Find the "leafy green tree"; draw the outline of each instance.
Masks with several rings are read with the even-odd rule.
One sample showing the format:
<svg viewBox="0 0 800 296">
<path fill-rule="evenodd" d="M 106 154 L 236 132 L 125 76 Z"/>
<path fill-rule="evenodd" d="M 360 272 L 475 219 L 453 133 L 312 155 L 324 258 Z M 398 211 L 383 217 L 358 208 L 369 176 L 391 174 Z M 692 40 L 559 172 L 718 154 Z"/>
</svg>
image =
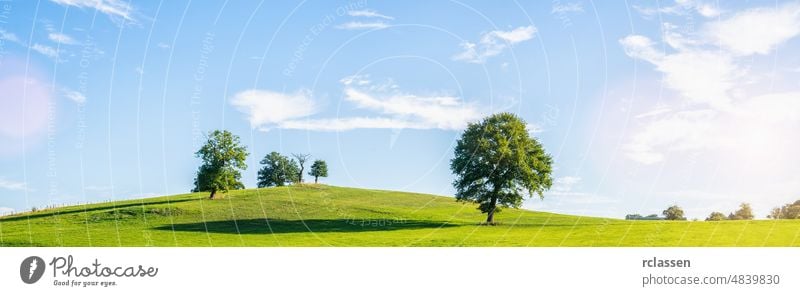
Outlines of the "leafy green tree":
<svg viewBox="0 0 800 296">
<path fill-rule="evenodd" d="M 717 221 L 726 220 L 726 216 L 723 213 L 719 212 L 713 212 L 704 220 L 707 221 Z"/>
<path fill-rule="evenodd" d="M 752 220 L 754 217 L 754 213 L 753 215 L 752 209 L 749 203 L 741 203 L 740 208 L 730 215 L 728 216 L 732 220 Z"/>
<path fill-rule="evenodd" d="M 783 207 L 781 215 L 783 219 L 800 219 L 800 199 L 792 204 L 788 204 Z"/>
<path fill-rule="evenodd" d="M 293 160 L 276 152 L 271 152 L 264 157 L 260 162 L 260 164 L 264 165 L 258 172 L 258 188 L 277 186 L 284 186 L 290 183 L 294 183 L 298 182 L 298 173 L 299 169 L 297 163 Z"/>
<path fill-rule="evenodd" d="M 305 154 L 293 153 L 292 155 L 295 159 L 299 165 L 299 169 L 297 178 L 298 182 L 299 183 L 303 183 L 303 173 L 305 168 L 304 165 L 309 158 L 311 154 Z"/>
<path fill-rule="evenodd" d="M 311 167 L 310 168 L 309 175 L 314 177 L 314 184 L 318 183 L 318 178 L 321 177 L 328 177 L 328 171 L 326 162 L 323 160 L 315 160 Z"/>
<path fill-rule="evenodd" d="M 793 203 L 785 205 L 779 208 L 774 208 L 768 218 L 777 219 L 800 219 L 800 200 L 798 200 Z"/>
<path fill-rule="evenodd" d="M 488 117 L 477 123 L 470 123 L 457 143 L 455 150 L 455 156 L 451 161 L 451 170 L 457 177 L 453 184 L 456 190 L 456 197 L 458 201 L 478 203 L 480 211 L 487 214 L 487 224 L 494 224 L 494 214 L 499 211 L 498 205 L 505 207 L 519 207 L 524 199 L 523 194 L 527 193 L 531 198 L 535 194 L 543 199 L 543 192 L 552 187 L 552 160 L 537 140 L 531 137 L 523 120 L 510 113 L 500 113 Z"/>
<path fill-rule="evenodd" d="M 679 206 L 675 205 L 673 205 L 668 208 L 661 213 L 665 216 L 666 221 L 667 220 L 686 220 L 685 216 L 684 215 L 684 211 Z"/>
<path fill-rule="evenodd" d="M 780 207 L 777 207 L 773 208 L 767 218 L 772 219 L 782 219 L 782 214 L 781 209 Z"/>
<path fill-rule="evenodd" d="M 193 192 L 199 192 L 210 191 L 210 199 L 216 198 L 218 192 L 226 192 L 231 189 L 243 189 L 244 185 L 240 182 L 241 174 L 239 170 L 243 170 L 247 168 L 245 161 L 249 154 L 244 146 L 240 144 L 239 137 L 226 130 L 222 131 L 216 130 L 207 135 L 207 142 L 194 154 L 198 157 L 202 159 L 203 162 L 199 168 L 195 179 Z"/>
</svg>

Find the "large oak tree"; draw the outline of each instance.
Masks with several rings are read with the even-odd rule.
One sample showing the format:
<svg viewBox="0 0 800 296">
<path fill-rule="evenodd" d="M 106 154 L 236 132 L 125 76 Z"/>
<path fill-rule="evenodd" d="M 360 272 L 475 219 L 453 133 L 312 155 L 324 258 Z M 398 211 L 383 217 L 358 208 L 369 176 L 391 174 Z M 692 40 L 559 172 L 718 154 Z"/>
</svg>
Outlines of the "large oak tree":
<svg viewBox="0 0 800 296">
<path fill-rule="evenodd" d="M 544 192 L 552 186 L 552 160 L 537 140 L 530 135 L 523 120 L 511 113 L 500 113 L 488 117 L 477 123 L 470 123 L 457 144 L 455 150 L 455 157 L 451 161 L 451 170 L 457 177 L 453 184 L 456 190 L 457 201 L 468 201 L 478 203 L 480 211 L 487 214 L 487 224 L 494 224 L 494 214 L 499 211 L 499 206 L 519 208 L 526 194 L 531 197 L 537 195 L 542 199 Z"/>
<path fill-rule="evenodd" d="M 193 192 L 200 192 L 209 191 L 211 200 L 217 197 L 217 192 L 226 192 L 231 189 L 243 189 L 244 187 L 240 180 L 242 175 L 239 170 L 243 170 L 247 168 L 245 161 L 249 153 L 247 152 L 246 147 L 241 145 L 239 141 L 239 137 L 228 131 L 215 130 L 208 135 L 206 143 L 195 153 L 197 157 L 202 159 L 203 163 L 199 168 L 195 179 Z"/>
</svg>

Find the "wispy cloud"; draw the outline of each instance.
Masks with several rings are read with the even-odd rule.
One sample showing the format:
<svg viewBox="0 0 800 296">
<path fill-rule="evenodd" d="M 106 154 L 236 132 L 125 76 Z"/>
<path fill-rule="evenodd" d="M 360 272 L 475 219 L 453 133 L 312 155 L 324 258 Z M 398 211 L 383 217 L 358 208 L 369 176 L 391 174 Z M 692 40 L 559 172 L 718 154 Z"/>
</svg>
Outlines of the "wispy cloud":
<svg viewBox="0 0 800 296">
<path fill-rule="evenodd" d="M 230 103 L 245 114 L 252 127 L 265 131 L 275 128 L 321 131 L 345 131 L 357 129 L 430 129 L 453 130 L 463 129 L 467 123 L 479 119 L 483 114 L 478 106 L 464 102 L 458 97 L 446 95 L 419 95 L 399 91 L 394 83 L 373 84 L 366 76 L 351 76 L 341 80 L 344 87 L 344 100 L 357 110 L 372 113 L 367 116 L 324 118 L 311 118 L 316 113 L 317 105 L 307 90 L 289 94 L 265 90 L 249 90 L 236 94 Z"/>
<path fill-rule="evenodd" d="M 759 8 L 745 11 L 723 20 L 711 23 L 706 29 L 706 34 L 713 41 L 720 44 L 722 48 L 733 54 L 741 56 L 756 54 L 764 55 L 772 51 L 775 47 L 800 34 L 800 4 L 795 3 L 778 7 Z"/>
<path fill-rule="evenodd" d="M 528 133 L 534 135 L 534 134 L 538 134 L 544 132 L 544 128 L 541 125 L 533 123 L 529 123 L 526 126 L 527 131 L 528 129 Z"/>
<path fill-rule="evenodd" d="M 317 108 L 315 103 L 311 98 L 311 93 L 307 90 L 302 90 L 292 93 L 284 93 L 260 89 L 250 89 L 238 93 L 233 96 L 230 103 L 241 112 L 245 114 L 252 128 L 256 128 L 265 131 L 282 123 L 288 120 L 306 117 L 315 113 Z"/>
<path fill-rule="evenodd" d="M 2 29 L 0 29 L 0 39 L 7 41 L 15 42 L 16 43 L 20 43 L 20 41 L 19 39 L 14 33 L 6 31 Z"/>
<path fill-rule="evenodd" d="M 660 14 L 671 15 L 685 15 L 691 13 L 696 13 L 707 18 L 712 18 L 721 15 L 723 11 L 718 7 L 718 1 L 700 0 L 681 0 L 677 1 L 676 0 L 674 5 L 660 6 L 656 8 L 650 7 L 644 7 L 635 5 L 632 7 L 645 17 L 652 17 Z"/>
<path fill-rule="evenodd" d="M 60 33 L 53 32 L 48 34 L 48 37 L 51 41 L 62 44 L 71 45 L 77 44 L 77 42 L 71 36 L 61 33 Z"/>
<path fill-rule="evenodd" d="M 657 70 L 663 73 L 666 84 L 679 92 L 685 97 L 696 103 L 705 103 L 723 107 L 730 103 L 729 90 L 735 85 L 734 80 L 742 76 L 743 72 L 735 65 L 731 57 L 716 50 L 698 49 L 687 49 L 679 50 L 675 53 L 667 54 L 656 49 L 655 43 L 645 36 L 632 35 L 619 40 L 628 56 L 654 64 Z"/>
<path fill-rule="evenodd" d="M 557 195 L 563 195 L 569 193 L 573 193 L 573 188 L 577 186 L 581 182 L 582 178 L 575 176 L 566 176 L 560 177 L 555 179 L 552 187 L 548 194 Z"/>
<path fill-rule="evenodd" d="M 409 121 L 414 123 L 407 126 L 413 128 L 456 130 L 464 128 L 467 123 L 479 119 L 482 115 L 477 106 L 463 102 L 460 98 L 454 96 L 420 95 L 398 92 L 377 91 L 369 85 L 362 86 L 345 85 L 345 100 L 354 104 L 356 108 L 374 111 L 390 118 Z"/>
<path fill-rule="evenodd" d="M 389 24 L 380 21 L 376 22 L 368 22 L 353 21 L 345 23 L 336 26 L 337 29 L 348 30 L 366 30 L 381 29 L 389 27 Z"/>
<path fill-rule="evenodd" d="M 3 189 L 13 191 L 21 191 L 26 189 L 26 183 L 22 182 L 14 181 L 10 180 L 0 177 L 0 189 Z"/>
<path fill-rule="evenodd" d="M 800 4 L 789 4 L 778 7 L 758 8 L 749 9 L 720 20 L 706 23 L 694 34 L 677 33 L 677 25 L 665 24 L 662 40 L 670 51 L 666 51 L 646 36 L 632 35 L 621 39 L 620 43 L 628 56 L 651 63 L 662 74 L 667 87 L 680 95 L 677 104 L 658 107 L 635 117 L 633 132 L 624 147 L 629 158 L 643 164 L 654 164 L 664 161 L 668 153 L 714 151 L 716 157 L 727 152 L 757 158 L 770 157 L 757 152 L 772 149 L 767 146 L 792 147 L 798 144 L 791 127 L 800 123 L 800 91 L 770 92 L 748 86 L 758 83 L 757 77 L 766 76 L 751 66 L 755 57 L 771 53 L 775 48 L 800 34 Z"/>
<path fill-rule="evenodd" d="M 84 94 L 80 92 L 76 91 L 66 88 L 62 89 L 63 96 L 65 97 L 76 103 L 81 104 L 82 104 L 86 102 L 86 98 Z"/>
<path fill-rule="evenodd" d="M 119 0 L 50 0 L 53 2 L 61 5 L 82 8 L 92 8 L 113 18 L 120 18 L 129 21 L 135 21 L 132 15 L 134 11 L 134 9 L 128 2 Z"/>
<path fill-rule="evenodd" d="M 365 9 L 367 10 L 352 10 L 348 11 L 348 15 L 355 17 L 381 18 L 383 19 L 392 20 L 395 18 L 393 17 L 378 13 L 377 11 L 373 10 Z"/>
<path fill-rule="evenodd" d="M 559 3 L 555 3 L 552 7 L 551 12 L 553 14 L 576 13 L 580 13 L 584 12 L 583 5 L 579 2 L 574 2 L 570 3 L 563 4 Z"/>
<path fill-rule="evenodd" d="M 33 50 L 52 59 L 57 60 L 58 60 L 59 54 L 58 56 L 58 52 L 56 49 L 46 45 L 38 44 L 40 43 L 36 43 L 30 48 Z"/>
<path fill-rule="evenodd" d="M 487 58 L 498 55 L 511 45 L 532 39 L 538 31 L 534 26 L 522 26 L 509 31 L 496 30 L 483 34 L 477 43 L 467 42 L 460 44 L 462 48 L 461 52 L 453 56 L 454 60 L 470 62 L 471 63 L 484 63 Z"/>
</svg>

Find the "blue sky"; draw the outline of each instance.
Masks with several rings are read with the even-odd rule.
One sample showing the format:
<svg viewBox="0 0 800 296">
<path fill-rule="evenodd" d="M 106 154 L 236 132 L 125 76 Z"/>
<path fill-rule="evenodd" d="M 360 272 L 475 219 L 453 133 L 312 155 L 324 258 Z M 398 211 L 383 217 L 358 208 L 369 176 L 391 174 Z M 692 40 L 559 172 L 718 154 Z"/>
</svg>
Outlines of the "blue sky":
<svg viewBox="0 0 800 296">
<path fill-rule="evenodd" d="M 526 208 L 564 213 L 619 217 L 629 213 L 656 214 L 671 204 L 680 204 L 690 217 L 702 218 L 712 211 L 732 212 L 741 202 L 750 202 L 761 218 L 773 207 L 800 199 L 799 140 L 796 135 L 800 119 L 800 47 L 800 5 L 796 2 L 752 1 L 737 3 L 683 0 L 678 2 L 626 1 L 426 2 L 418 4 L 376 1 L 308 1 L 304 2 L 59 0 L 41 1 L 0 0 L 0 213 L 54 204 L 88 202 L 189 192 L 199 161 L 193 155 L 203 140 L 203 132 L 225 128 L 240 136 L 250 152 L 244 183 L 253 188 L 259 160 L 270 151 L 309 153 L 328 162 L 331 176 L 323 181 L 333 185 L 400 190 L 452 195 L 450 164 L 454 143 L 466 123 L 500 111 L 518 113 L 556 161 L 555 184 L 543 200 L 533 199 L 525 203 Z"/>
</svg>

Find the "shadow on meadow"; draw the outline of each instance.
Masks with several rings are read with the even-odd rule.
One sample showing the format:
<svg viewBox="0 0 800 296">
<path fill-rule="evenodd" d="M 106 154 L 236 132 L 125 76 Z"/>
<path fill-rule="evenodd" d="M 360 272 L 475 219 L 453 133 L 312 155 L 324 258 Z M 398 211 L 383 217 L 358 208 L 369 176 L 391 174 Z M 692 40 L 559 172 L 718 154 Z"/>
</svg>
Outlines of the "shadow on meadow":
<svg viewBox="0 0 800 296">
<path fill-rule="evenodd" d="M 288 220 L 274 219 L 243 219 L 241 220 L 234 220 L 214 221 L 165 225 L 153 228 L 157 230 L 171 231 L 200 232 L 232 234 L 271 234 L 317 232 L 359 232 L 382 231 L 455 227 L 460 225 L 437 221 L 413 220 L 395 220 L 325 219 Z"/>
</svg>

